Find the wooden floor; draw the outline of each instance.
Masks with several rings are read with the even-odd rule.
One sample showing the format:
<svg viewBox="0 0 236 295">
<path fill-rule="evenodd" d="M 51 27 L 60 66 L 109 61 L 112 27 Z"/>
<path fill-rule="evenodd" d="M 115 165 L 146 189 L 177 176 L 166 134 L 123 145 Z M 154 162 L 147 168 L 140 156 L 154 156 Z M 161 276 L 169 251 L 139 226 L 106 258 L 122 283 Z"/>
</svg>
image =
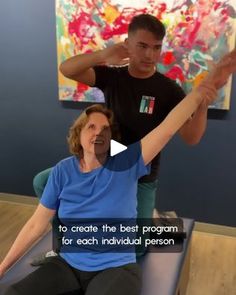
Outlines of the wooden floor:
<svg viewBox="0 0 236 295">
<path fill-rule="evenodd" d="M 11 201 L 6 201 L 4 197 L 0 195 L 0 261 L 4 257 L 13 241 L 14 241 L 18 233 L 22 227 L 31 216 L 35 210 L 36 206 L 38 202 L 35 198 L 31 204 L 27 196 L 25 200 L 21 198 L 20 203 L 16 200 L 11 198 Z"/>
<path fill-rule="evenodd" d="M 188 286 L 188 290 L 186 295 L 236 295 L 236 237 L 227 236 L 214 234 L 203 232 L 194 231 L 193 234 L 190 273 L 190 280 Z"/>
<path fill-rule="evenodd" d="M 193 239 L 192 244 L 190 280 L 188 286 L 187 295 L 236 295 L 236 228 L 209 225 L 197 223 L 196 229 L 193 233 Z M 18 199 L 20 198 L 18 196 L 2 194 L 0 192 L 0 260 L 3 258 L 20 229 L 34 211 L 38 202 L 36 198 L 31 198 L 27 197 Z"/>
</svg>

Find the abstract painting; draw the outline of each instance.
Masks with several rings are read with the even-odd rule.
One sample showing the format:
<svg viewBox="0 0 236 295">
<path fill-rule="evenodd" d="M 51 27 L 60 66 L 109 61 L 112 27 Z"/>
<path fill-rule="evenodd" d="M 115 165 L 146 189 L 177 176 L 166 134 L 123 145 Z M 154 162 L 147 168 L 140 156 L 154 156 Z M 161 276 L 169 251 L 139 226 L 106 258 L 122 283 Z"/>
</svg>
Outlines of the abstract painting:
<svg viewBox="0 0 236 295">
<path fill-rule="evenodd" d="M 152 14 L 162 21 L 166 27 L 166 35 L 163 44 L 160 62 L 157 66 L 158 70 L 178 83 L 188 93 L 204 76 L 212 65 L 223 55 L 235 47 L 235 20 L 236 16 L 234 0 L 137 0 L 56 0 L 57 49 L 58 66 L 63 61 L 77 54 L 87 53 L 104 48 L 114 43 L 122 41 L 126 38 L 128 25 L 133 16 L 142 13 Z M 96 88 L 91 88 L 84 84 L 75 82 L 66 78 L 58 70 L 59 90 L 59 99 L 69 101 L 104 102 L 103 92 Z M 227 85 L 220 90 L 218 99 L 212 108 L 221 109 L 229 109 L 230 99 L 231 79 Z"/>
</svg>

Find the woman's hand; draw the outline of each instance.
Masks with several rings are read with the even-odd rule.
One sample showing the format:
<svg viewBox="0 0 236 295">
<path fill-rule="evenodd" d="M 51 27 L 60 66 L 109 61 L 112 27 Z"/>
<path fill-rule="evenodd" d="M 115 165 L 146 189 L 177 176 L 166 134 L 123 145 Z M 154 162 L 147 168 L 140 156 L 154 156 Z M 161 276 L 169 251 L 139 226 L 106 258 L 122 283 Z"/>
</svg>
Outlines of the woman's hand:
<svg viewBox="0 0 236 295">
<path fill-rule="evenodd" d="M 196 91 L 197 91 L 201 94 L 202 100 L 201 104 L 199 106 L 200 109 L 206 109 L 209 105 L 213 103 L 217 97 L 217 90 L 215 87 L 213 82 L 202 81 L 202 83 L 198 84 L 200 85 L 196 87 Z"/>
<path fill-rule="evenodd" d="M 213 66 L 213 67 L 207 76 L 204 80 L 214 84 L 215 88 L 219 89 L 224 86 L 227 82 L 229 77 L 232 73 L 236 72 L 236 48 L 221 58 L 219 62 Z"/>
</svg>

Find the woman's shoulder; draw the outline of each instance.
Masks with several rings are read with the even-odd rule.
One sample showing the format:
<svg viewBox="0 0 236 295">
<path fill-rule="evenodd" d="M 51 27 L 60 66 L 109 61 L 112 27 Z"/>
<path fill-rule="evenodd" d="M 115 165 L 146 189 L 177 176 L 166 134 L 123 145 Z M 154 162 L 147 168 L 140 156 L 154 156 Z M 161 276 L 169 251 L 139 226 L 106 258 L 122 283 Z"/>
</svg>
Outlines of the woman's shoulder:
<svg viewBox="0 0 236 295">
<path fill-rule="evenodd" d="M 70 156 L 68 157 L 67 157 L 59 161 L 55 166 L 55 167 L 60 168 L 69 166 L 75 163 L 73 162 L 76 161 L 76 157 L 74 156 Z"/>
</svg>

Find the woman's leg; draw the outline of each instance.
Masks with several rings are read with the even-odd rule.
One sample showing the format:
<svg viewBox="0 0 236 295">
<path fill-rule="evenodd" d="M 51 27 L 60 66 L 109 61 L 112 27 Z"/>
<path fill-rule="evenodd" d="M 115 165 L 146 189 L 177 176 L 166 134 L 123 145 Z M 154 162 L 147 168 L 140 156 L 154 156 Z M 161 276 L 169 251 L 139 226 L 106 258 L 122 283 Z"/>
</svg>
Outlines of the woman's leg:
<svg viewBox="0 0 236 295">
<path fill-rule="evenodd" d="M 89 282 L 87 289 L 85 293 L 87 295 L 140 295 L 141 289 L 141 283 L 142 279 L 140 266 L 136 263 L 132 263 L 121 267 L 110 268 L 100 272 Z"/>
<path fill-rule="evenodd" d="M 48 295 L 69 294 L 67 295 L 78 294 L 76 295 L 83 294 L 81 288 L 79 282 L 70 266 L 60 257 L 52 257 L 49 261 L 32 273 L 20 281 L 16 283 L 9 287 L 4 295 L 41 295 L 45 294 Z"/>
</svg>

